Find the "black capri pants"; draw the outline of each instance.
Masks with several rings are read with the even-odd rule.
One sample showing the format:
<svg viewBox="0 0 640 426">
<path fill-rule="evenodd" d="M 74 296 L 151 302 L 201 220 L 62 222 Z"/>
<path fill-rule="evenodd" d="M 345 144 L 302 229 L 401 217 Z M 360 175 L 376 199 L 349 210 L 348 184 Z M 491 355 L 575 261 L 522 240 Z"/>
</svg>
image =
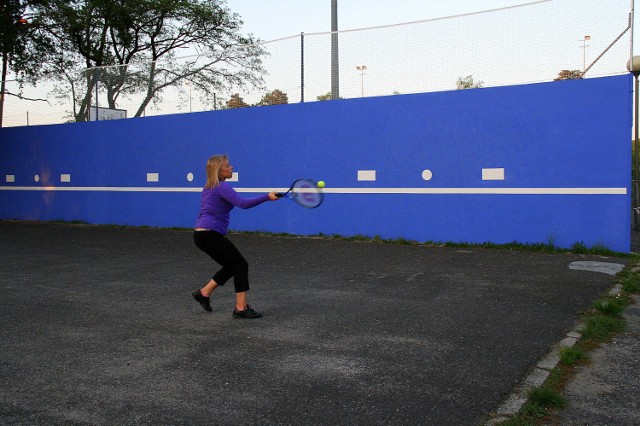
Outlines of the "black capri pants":
<svg viewBox="0 0 640 426">
<path fill-rule="evenodd" d="M 245 292 L 249 290 L 248 272 L 248 263 L 244 257 L 230 240 L 225 236 L 215 231 L 194 231 L 194 239 L 195 245 L 223 267 L 211 278 L 221 287 L 232 277 L 234 278 L 234 284 L 236 293 Z"/>
</svg>

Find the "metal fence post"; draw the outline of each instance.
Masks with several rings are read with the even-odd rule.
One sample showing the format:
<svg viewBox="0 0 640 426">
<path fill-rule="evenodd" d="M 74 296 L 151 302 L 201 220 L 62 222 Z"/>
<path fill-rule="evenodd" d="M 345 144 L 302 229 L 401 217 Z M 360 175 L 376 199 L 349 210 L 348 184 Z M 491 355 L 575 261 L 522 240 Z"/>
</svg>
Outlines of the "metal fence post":
<svg viewBox="0 0 640 426">
<path fill-rule="evenodd" d="M 300 103 L 304 103 L 304 32 L 301 32 L 301 99 Z"/>
</svg>

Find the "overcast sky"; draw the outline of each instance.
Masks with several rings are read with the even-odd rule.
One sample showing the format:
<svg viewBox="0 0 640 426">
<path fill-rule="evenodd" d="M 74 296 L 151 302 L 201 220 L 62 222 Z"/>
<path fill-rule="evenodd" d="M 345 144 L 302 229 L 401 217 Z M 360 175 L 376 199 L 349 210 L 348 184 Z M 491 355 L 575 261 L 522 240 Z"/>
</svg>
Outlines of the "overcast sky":
<svg viewBox="0 0 640 426">
<path fill-rule="evenodd" d="M 359 0 L 338 0 L 338 30 L 346 30 L 445 17 L 531 3 L 536 3 L 536 1 L 514 0 L 408 0 L 383 1 Z M 331 0 L 227 0 L 229 8 L 240 15 L 244 23 L 243 33 L 251 33 L 264 41 L 268 41 L 302 33 L 326 32 L 331 30 Z M 634 52 L 638 52 L 637 41 L 634 45 Z M 629 9 L 633 5 L 630 0 Z M 638 40 L 637 34 L 633 39 Z"/>
</svg>

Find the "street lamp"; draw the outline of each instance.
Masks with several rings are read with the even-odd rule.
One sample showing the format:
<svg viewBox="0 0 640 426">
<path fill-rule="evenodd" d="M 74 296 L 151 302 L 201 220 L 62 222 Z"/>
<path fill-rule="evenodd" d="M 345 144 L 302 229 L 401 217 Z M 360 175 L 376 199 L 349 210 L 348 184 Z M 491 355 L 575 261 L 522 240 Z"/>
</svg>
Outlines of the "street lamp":
<svg viewBox="0 0 640 426">
<path fill-rule="evenodd" d="M 365 72 L 364 72 L 367 68 L 366 64 L 361 66 L 356 66 L 356 68 L 359 72 L 360 70 L 361 82 L 361 97 L 364 97 L 364 78 Z"/>
<path fill-rule="evenodd" d="M 640 56 L 633 56 L 627 63 L 627 69 L 635 76 L 635 87 L 634 91 L 635 97 L 635 108 L 634 131 L 634 166 L 633 175 L 634 187 L 634 194 L 633 205 L 635 214 L 634 215 L 634 229 L 638 232 L 638 208 L 640 208 L 639 195 L 638 175 L 640 167 L 640 161 L 639 157 L 640 151 L 639 131 L 638 126 L 639 110 L 639 81 L 638 81 L 640 74 Z"/>
<path fill-rule="evenodd" d="M 586 44 L 587 41 L 591 39 L 592 38 L 588 35 L 586 35 L 582 40 L 578 40 L 583 43 L 582 44 L 581 48 L 583 49 L 583 75 L 586 71 L 586 48 L 590 46 Z"/>
</svg>

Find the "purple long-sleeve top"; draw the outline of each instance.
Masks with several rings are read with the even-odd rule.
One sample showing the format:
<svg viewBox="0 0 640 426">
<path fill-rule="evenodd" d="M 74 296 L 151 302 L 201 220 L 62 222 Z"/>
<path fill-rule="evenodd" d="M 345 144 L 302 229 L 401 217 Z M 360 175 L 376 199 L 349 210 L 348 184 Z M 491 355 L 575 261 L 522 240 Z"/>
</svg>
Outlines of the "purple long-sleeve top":
<svg viewBox="0 0 640 426">
<path fill-rule="evenodd" d="M 201 209 L 194 228 L 201 228 L 211 230 L 226 235 L 229 223 L 230 215 L 230 211 L 236 206 L 245 209 L 254 207 L 264 202 L 269 200 L 269 194 L 265 194 L 258 196 L 249 198 L 245 198 L 240 195 L 227 183 L 223 181 L 213 188 L 204 188 L 202 192 L 201 201 Z"/>
</svg>

